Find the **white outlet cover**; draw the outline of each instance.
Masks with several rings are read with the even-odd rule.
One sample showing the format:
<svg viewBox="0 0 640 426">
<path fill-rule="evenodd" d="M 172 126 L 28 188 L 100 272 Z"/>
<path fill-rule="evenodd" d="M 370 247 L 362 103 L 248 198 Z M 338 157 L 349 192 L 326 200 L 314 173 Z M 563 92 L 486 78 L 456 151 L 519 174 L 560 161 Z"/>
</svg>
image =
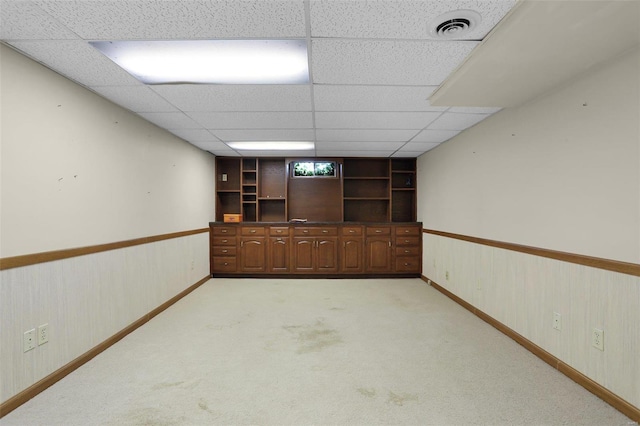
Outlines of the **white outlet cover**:
<svg viewBox="0 0 640 426">
<path fill-rule="evenodd" d="M 28 352 L 36 347 L 36 332 L 35 328 L 30 330 L 26 331 L 23 336 L 23 348 L 24 352 Z"/>
<path fill-rule="evenodd" d="M 49 340 L 49 325 L 47 324 L 43 324 L 38 327 L 38 331 L 37 335 L 38 341 L 38 345 L 41 345 L 48 342 Z"/>
<path fill-rule="evenodd" d="M 604 351 L 604 332 L 602 329 L 594 328 L 593 330 L 592 339 L 592 346 L 602 351 Z"/>
</svg>

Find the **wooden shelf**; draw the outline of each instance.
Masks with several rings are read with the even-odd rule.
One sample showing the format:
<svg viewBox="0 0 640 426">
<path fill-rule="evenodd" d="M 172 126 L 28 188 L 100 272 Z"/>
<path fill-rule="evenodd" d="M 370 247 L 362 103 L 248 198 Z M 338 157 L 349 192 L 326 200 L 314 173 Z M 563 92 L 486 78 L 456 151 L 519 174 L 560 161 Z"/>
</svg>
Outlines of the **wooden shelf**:
<svg viewBox="0 0 640 426">
<path fill-rule="evenodd" d="M 412 222 L 416 220 L 416 158 L 359 158 L 329 159 L 336 162 L 338 172 L 336 178 L 294 178 L 289 175 L 289 163 L 298 159 L 274 158 L 258 158 L 216 157 L 216 220 L 221 221 L 226 213 L 243 214 L 243 221 L 285 222 L 292 217 L 306 217 L 309 221 L 386 222 Z"/>
</svg>

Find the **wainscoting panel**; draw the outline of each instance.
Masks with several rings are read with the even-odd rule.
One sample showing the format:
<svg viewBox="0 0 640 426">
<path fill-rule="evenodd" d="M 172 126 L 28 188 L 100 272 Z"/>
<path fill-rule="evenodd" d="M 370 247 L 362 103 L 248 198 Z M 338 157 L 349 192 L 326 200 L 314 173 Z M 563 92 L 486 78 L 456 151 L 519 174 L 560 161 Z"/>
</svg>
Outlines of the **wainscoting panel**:
<svg viewBox="0 0 640 426">
<path fill-rule="evenodd" d="M 489 246 L 425 232 L 423 236 L 423 275 L 433 280 L 450 292 L 492 317 L 636 407 L 640 406 L 640 277 Z M 604 352 L 592 346 L 592 333 L 594 328 L 604 329 Z M 553 328 L 553 312 L 561 314 L 561 331 Z"/>
<path fill-rule="evenodd" d="M 123 248 L 0 271 L 0 360 L 0 401 L 7 400 L 101 343 L 209 274 L 209 235 L 205 232 L 191 235 Z M 49 341 L 24 354 L 22 341 L 24 332 L 45 323 L 49 323 Z"/>
</svg>

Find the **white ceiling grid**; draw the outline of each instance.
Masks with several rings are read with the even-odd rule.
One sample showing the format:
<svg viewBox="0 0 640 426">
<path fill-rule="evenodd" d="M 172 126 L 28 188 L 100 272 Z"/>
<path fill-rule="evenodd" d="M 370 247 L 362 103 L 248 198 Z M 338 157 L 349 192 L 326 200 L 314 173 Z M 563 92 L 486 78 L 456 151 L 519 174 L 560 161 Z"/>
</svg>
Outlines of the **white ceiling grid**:
<svg viewBox="0 0 640 426">
<path fill-rule="evenodd" d="M 0 39 L 50 68 L 197 146 L 218 155 L 279 156 L 300 154 L 286 151 L 240 151 L 229 148 L 224 142 L 255 140 L 312 140 L 316 142 L 315 156 L 338 156 L 416 157 L 496 112 L 498 108 L 434 107 L 427 99 L 514 5 L 517 0 L 366 0 L 114 0 L 108 1 L 0 0 Z M 143 85 L 88 44 L 97 40 L 220 39 L 308 38 L 312 82 L 305 85 Z M 434 39 L 427 24 L 442 13 L 461 9 L 474 10 L 482 16 L 481 23 L 461 40 Z"/>
</svg>

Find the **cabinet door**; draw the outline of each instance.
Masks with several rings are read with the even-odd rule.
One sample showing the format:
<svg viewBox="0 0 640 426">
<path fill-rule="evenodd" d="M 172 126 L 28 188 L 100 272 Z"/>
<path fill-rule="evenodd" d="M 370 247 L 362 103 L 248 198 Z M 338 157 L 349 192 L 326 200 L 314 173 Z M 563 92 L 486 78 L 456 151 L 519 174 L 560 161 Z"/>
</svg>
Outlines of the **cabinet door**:
<svg viewBox="0 0 640 426">
<path fill-rule="evenodd" d="M 363 249 L 364 243 L 362 238 L 348 238 L 350 239 L 343 238 L 342 242 L 341 270 L 343 272 L 363 272 L 364 268 Z"/>
<path fill-rule="evenodd" d="M 264 237 L 242 237 L 240 247 L 240 272 L 265 272 L 266 268 L 266 245 Z"/>
<path fill-rule="evenodd" d="M 338 272 L 338 237 L 327 237 L 325 238 L 318 238 L 316 245 L 316 263 L 318 272 Z"/>
<path fill-rule="evenodd" d="M 315 238 L 298 237 L 294 237 L 293 242 L 293 269 L 297 272 L 313 272 L 315 268 L 314 256 L 315 252 Z"/>
<path fill-rule="evenodd" d="M 368 237 L 366 243 L 366 272 L 392 272 L 392 260 L 391 241 L 390 237 L 380 236 L 382 237 Z"/>
<path fill-rule="evenodd" d="M 268 272 L 289 272 L 289 261 L 290 257 L 289 242 L 289 238 L 274 237 L 270 237 L 268 255 Z"/>
</svg>

